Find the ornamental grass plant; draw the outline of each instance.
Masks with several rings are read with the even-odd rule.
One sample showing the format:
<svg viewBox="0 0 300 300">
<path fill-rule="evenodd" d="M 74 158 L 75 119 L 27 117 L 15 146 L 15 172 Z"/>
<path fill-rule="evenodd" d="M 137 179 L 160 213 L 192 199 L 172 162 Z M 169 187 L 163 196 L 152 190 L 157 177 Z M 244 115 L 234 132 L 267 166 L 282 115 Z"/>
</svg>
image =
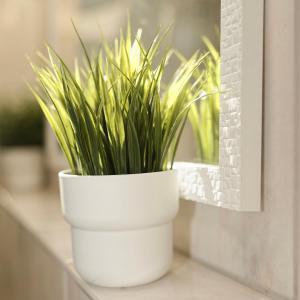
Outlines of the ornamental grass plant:
<svg viewBox="0 0 300 300">
<path fill-rule="evenodd" d="M 172 168 L 177 147 L 192 104 L 200 99 L 202 94 L 202 84 L 195 76 L 195 72 L 203 74 L 201 66 L 204 62 L 206 56 L 197 52 L 190 58 L 180 63 L 170 82 L 166 84 L 162 82 L 164 73 L 168 63 L 175 51 L 162 49 L 161 44 L 169 29 L 160 31 L 147 49 L 142 42 L 142 30 L 138 30 L 133 39 L 128 25 L 126 36 L 121 33 L 112 46 L 105 41 L 101 39 L 101 47 L 94 56 L 90 55 L 78 32 L 74 26 L 83 50 L 85 63 L 80 67 L 76 63 L 74 70 L 70 69 L 54 49 L 48 46 L 48 58 L 42 57 L 44 64 L 40 66 L 32 64 L 33 69 L 37 77 L 38 87 L 30 87 L 55 134 L 62 150 L 68 161 L 72 174 L 81 175 L 106 175 L 143 173 L 167 170 Z"/>
</svg>

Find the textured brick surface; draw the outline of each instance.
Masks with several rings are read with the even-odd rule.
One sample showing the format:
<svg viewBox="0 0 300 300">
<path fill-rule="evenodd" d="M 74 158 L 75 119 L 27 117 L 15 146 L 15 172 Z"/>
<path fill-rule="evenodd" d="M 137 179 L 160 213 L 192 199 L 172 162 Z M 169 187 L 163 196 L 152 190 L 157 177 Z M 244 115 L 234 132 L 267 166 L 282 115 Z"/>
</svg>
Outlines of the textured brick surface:
<svg viewBox="0 0 300 300">
<path fill-rule="evenodd" d="M 181 192 L 183 197 L 187 199 L 227 208 L 236 209 L 240 209 L 240 155 L 241 149 L 240 145 L 241 135 L 241 99 L 242 57 L 242 29 L 243 11 L 242 0 L 221 0 L 221 73 L 222 91 L 220 107 L 221 108 L 220 121 L 220 158 L 218 167 L 206 165 L 194 164 L 177 164 L 176 167 L 180 170 L 181 182 Z"/>
</svg>

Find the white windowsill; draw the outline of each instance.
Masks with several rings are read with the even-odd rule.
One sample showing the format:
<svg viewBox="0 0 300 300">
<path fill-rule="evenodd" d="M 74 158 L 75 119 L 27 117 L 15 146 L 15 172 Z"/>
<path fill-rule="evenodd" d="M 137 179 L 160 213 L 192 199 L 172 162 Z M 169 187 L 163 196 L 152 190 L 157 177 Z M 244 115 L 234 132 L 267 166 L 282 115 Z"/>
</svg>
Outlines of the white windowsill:
<svg viewBox="0 0 300 300">
<path fill-rule="evenodd" d="M 69 227 L 62 217 L 60 210 L 60 206 L 57 195 L 46 191 L 33 194 L 15 195 L 11 196 L 0 190 L 0 210 L 4 208 L 20 225 L 32 234 L 39 245 L 48 251 L 51 255 L 52 259 L 58 261 L 79 287 L 83 290 L 87 297 L 83 299 L 104 300 L 132 300 L 136 299 L 183 300 L 220 300 L 268 300 L 269 298 L 238 283 L 176 252 L 173 266 L 171 272 L 161 279 L 151 284 L 133 288 L 111 289 L 92 286 L 83 281 L 77 274 L 73 267 L 72 260 L 70 233 Z"/>
</svg>

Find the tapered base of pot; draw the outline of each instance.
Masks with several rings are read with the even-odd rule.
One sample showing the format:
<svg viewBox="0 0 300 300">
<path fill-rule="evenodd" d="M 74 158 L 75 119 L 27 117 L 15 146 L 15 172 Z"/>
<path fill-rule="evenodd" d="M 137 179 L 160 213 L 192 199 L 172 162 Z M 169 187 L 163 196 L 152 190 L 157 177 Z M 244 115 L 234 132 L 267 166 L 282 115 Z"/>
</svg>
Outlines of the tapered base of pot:
<svg viewBox="0 0 300 300">
<path fill-rule="evenodd" d="M 72 227 L 73 252 L 75 268 L 83 279 L 90 283 L 101 286 L 108 287 L 126 287 L 144 284 L 154 281 L 167 273 L 171 266 L 173 254 L 172 231 L 172 224 L 168 223 L 157 227 L 145 228 L 140 230 L 120 231 L 88 231 Z"/>
</svg>

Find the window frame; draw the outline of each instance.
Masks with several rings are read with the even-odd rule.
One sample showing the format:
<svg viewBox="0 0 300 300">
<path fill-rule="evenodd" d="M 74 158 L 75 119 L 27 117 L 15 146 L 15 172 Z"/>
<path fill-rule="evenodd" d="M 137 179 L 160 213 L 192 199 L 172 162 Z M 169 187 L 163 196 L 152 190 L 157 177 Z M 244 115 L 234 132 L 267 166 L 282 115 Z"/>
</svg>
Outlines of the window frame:
<svg viewBox="0 0 300 300">
<path fill-rule="evenodd" d="M 261 211 L 261 168 L 262 146 L 262 101 L 263 79 L 263 38 L 264 16 L 264 0 L 221 0 L 221 39 L 220 43 L 221 63 L 221 81 L 222 91 L 220 99 L 220 146 L 219 165 L 217 166 L 185 162 L 176 162 L 175 167 L 179 172 L 180 178 L 181 198 L 238 211 Z"/>
</svg>

